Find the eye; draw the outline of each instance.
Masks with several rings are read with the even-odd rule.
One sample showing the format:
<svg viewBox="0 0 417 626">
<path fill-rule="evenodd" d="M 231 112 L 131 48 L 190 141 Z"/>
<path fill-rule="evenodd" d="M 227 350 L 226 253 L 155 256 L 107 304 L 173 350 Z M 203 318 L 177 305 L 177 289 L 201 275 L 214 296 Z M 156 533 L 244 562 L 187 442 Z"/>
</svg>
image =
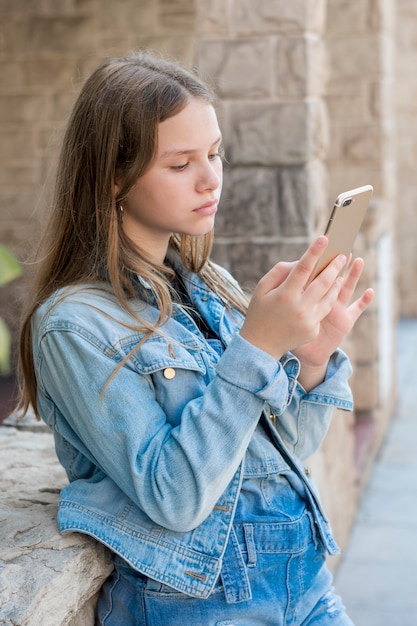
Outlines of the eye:
<svg viewBox="0 0 417 626">
<path fill-rule="evenodd" d="M 188 161 L 187 163 L 181 164 L 182 165 L 171 166 L 171 169 L 175 171 L 181 171 L 185 170 L 188 165 Z"/>
<path fill-rule="evenodd" d="M 215 153 L 209 154 L 209 158 L 210 160 L 214 160 L 217 158 L 218 158 L 222 159 L 224 155 L 224 151 L 222 146 L 219 146 L 218 150 Z"/>
</svg>

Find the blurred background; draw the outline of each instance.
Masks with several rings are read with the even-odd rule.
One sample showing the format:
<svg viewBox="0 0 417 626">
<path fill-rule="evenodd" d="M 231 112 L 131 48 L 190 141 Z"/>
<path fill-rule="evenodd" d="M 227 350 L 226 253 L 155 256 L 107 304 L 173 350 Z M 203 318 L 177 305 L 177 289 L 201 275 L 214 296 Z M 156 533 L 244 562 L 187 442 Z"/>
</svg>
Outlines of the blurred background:
<svg viewBox="0 0 417 626">
<path fill-rule="evenodd" d="M 0 421 L 12 412 L 16 398 L 16 345 L 20 314 L 29 287 L 34 255 L 48 205 L 62 130 L 83 81 L 105 57 L 123 55 L 139 48 L 151 48 L 198 70 L 216 89 L 227 160 L 222 204 L 217 219 L 213 258 L 230 269 L 249 290 L 276 261 L 297 259 L 314 236 L 322 230 L 337 193 L 371 183 L 375 193 L 354 252 L 367 260 L 362 286 L 373 286 L 377 298 L 344 346 L 354 363 L 353 388 L 356 406 L 355 414 L 338 413 L 323 447 L 310 461 L 341 547 L 346 545 L 362 492 L 394 412 L 397 400 L 396 325 L 400 317 L 417 317 L 417 218 L 415 210 L 417 195 L 417 75 L 414 68 L 417 49 L 417 2 L 411 0 L 214 0 L 0 0 L 0 241 L 17 259 L 22 272 L 3 280 L 0 254 L 0 315 L 11 334 L 10 367 L 3 365 L 0 380 Z M 5 334 L 0 334 L 5 351 Z"/>
</svg>

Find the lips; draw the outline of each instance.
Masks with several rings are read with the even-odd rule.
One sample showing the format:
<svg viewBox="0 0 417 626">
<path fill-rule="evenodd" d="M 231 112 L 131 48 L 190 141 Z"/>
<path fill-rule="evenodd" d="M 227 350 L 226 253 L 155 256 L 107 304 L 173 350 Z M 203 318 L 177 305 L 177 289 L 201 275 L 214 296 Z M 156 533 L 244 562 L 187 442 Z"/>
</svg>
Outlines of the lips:
<svg viewBox="0 0 417 626">
<path fill-rule="evenodd" d="M 193 211 L 195 212 L 204 215 L 211 215 L 215 213 L 216 213 L 217 209 L 218 200 L 212 200 L 199 207 Z"/>
</svg>

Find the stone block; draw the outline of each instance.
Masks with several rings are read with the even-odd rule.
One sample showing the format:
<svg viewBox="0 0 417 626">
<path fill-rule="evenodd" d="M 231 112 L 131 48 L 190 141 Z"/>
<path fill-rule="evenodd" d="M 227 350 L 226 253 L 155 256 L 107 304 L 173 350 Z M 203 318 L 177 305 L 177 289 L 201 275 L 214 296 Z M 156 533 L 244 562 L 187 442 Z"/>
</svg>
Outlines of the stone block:
<svg viewBox="0 0 417 626">
<path fill-rule="evenodd" d="M 376 362 L 378 355 L 378 343 L 379 339 L 375 313 L 369 313 L 365 312 L 356 323 L 354 332 L 355 340 L 355 356 L 357 361 L 363 363 Z"/>
<path fill-rule="evenodd" d="M 323 168 L 317 166 L 280 168 L 250 167 L 236 167 L 225 170 L 221 207 L 216 219 L 216 237 L 244 238 L 248 240 L 258 236 L 277 236 L 281 238 L 308 237 L 316 231 L 316 217 L 326 209 L 326 219 L 328 219 L 328 208 L 325 202 L 325 186 Z"/>
<path fill-rule="evenodd" d="M 173 35 L 168 34 L 154 35 L 148 35 L 138 32 L 131 40 L 132 49 L 144 48 L 158 51 L 160 53 L 174 59 L 178 59 L 186 65 L 190 67 L 195 66 L 196 46 L 194 33 Z"/>
<path fill-rule="evenodd" d="M 310 238 L 297 237 L 292 240 L 290 239 L 278 242 L 278 245 L 273 250 L 273 254 L 272 258 L 274 264 L 280 261 L 284 261 L 288 262 L 297 261 L 304 253 L 310 243 Z"/>
<path fill-rule="evenodd" d="M 0 62 L 0 84 L 2 85 L 3 93 L 9 93 L 13 91 L 20 90 L 25 86 L 27 78 L 27 74 L 25 70 L 24 64 L 18 62 L 14 62 L 9 59 Z"/>
<path fill-rule="evenodd" d="M 36 189 L 31 189 L 27 188 L 23 191 L 11 190 L 0 190 L 0 200 L 2 223 L 5 228 L 7 223 L 20 223 L 21 227 L 27 222 L 31 221 L 36 203 L 37 198 L 34 195 Z"/>
<path fill-rule="evenodd" d="M 407 182 L 408 184 L 412 182 L 409 178 L 411 173 L 413 179 L 415 176 L 415 166 L 417 155 L 417 136 L 414 134 L 415 130 L 415 123 L 411 123 L 408 127 L 408 134 L 402 134 L 398 139 L 399 152 L 401 153 L 401 159 L 403 168 L 400 179 L 403 184 Z M 406 191 L 403 187 L 402 193 L 406 193 Z"/>
<path fill-rule="evenodd" d="M 382 171 L 379 164 L 363 162 L 361 163 L 354 163 L 347 165 L 341 158 L 333 159 L 329 173 L 329 186 L 331 198 L 336 198 L 337 194 L 343 191 L 368 184 L 372 184 L 375 190 L 375 195 L 380 194 L 384 184 Z"/>
<path fill-rule="evenodd" d="M 181 32 L 193 31 L 196 14 L 195 4 L 194 0 L 159 0 L 158 5 L 159 12 L 158 15 L 158 21 L 161 27 L 170 31 L 170 33 L 178 31 Z"/>
<path fill-rule="evenodd" d="M 96 601 L 97 592 L 111 571 L 112 565 L 109 555 L 102 546 L 89 538 L 74 534 L 61 537 L 57 532 L 55 521 L 56 505 L 34 502 L 25 509 L 10 509 L 1 504 L 2 528 L 1 532 L 2 548 L 0 582 L 1 590 L 0 620 L 2 624 L 18 624 L 30 626 L 62 626 L 72 624 L 80 611 L 85 612 L 87 606 Z M 93 606 L 90 606 L 90 622 L 84 622 L 83 626 L 94 625 Z"/>
<path fill-rule="evenodd" d="M 48 58 L 42 58 L 30 59 L 25 63 L 26 85 L 31 90 L 36 89 L 38 93 L 65 91 L 71 88 L 77 71 L 75 61 L 71 58 L 57 58 L 52 57 Z"/>
<path fill-rule="evenodd" d="M 265 165 L 269 166 L 286 165 L 302 165 L 317 157 L 323 156 L 326 149 L 327 139 L 327 117 L 322 101 L 303 101 L 291 103 L 237 103 L 232 106 L 230 112 L 231 124 L 231 144 L 228 151 L 232 165 Z"/>
<path fill-rule="evenodd" d="M 124 2 L 114 2 L 114 0 L 100 0 L 99 7 L 97 15 L 99 30 L 105 33 L 111 33 L 116 36 L 116 40 L 119 44 L 125 40 L 129 33 L 137 31 L 151 33 L 156 33 L 161 29 L 158 18 L 159 3 L 149 0 L 140 0 L 140 4 L 135 0 L 124 0 Z"/>
<path fill-rule="evenodd" d="M 198 33 L 204 34 L 209 34 L 210 36 L 221 35 L 231 32 L 230 7 L 230 0 L 199 0 L 197 3 L 197 15 L 196 26 Z"/>
<path fill-rule="evenodd" d="M 24 128 L 9 131 L 3 130 L 0 125 L 0 158 L 6 165 L 10 164 L 15 166 L 21 163 L 24 165 L 32 162 L 38 154 L 36 139 L 36 134 L 33 130 Z M 13 178 L 9 181 L 14 184 Z"/>
<path fill-rule="evenodd" d="M 64 471 L 56 459 L 52 434 L 41 427 L 32 424 L 26 429 L 17 429 L 13 426 L 0 426 L 0 473 L 1 477 L 0 510 L 0 541 L 2 548 L 0 558 L 0 623 L 27 626 L 76 626 L 89 626 L 94 624 L 93 610 L 97 592 L 112 569 L 110 554 L 104 547 L 88 537 L 75 533 L 60 535 L 56 521 L 58 492 L 67 481 Z M 79 621 L 80 615 L 84 621 Z"/>
<path fill-rule="evenodd" d="M 56 159 L 58 158 L 58 154 L 61 147 L 63 138 L 65 125 L 61 121 L 61 124 L 57 124 L 52 127 L 39 128 L 37 134 L 37 139 L 40 151 L 41 151 L 43 156 L 52 156 Z"/>
<path fill-rule="evenodd" d="M 217 237 L 213 250 L 213 259 L 228 268 L 244 289 L 251 292 L 260 278 L 277 262 L 278 251 L 279 247 L 276 242 L 266 238 L 256 241 L 223 241 Z"/>
<path fill-rule="evenodd" d="M 410 124 L 415 125 L 417 114 L 417 82 L 411 81 L 408 76 L 406 80 L 396 83 L 396 90 L 394 96 L 394 103 L 397 111 L 402 112 L 397 122 L 397 128 L 401 128 L 404 124 L 407 128 Z"/>
<path fill-rule="evenodd" d="M 220 209 L 216 217 L 216 236 L 237 238 L 245 237 L 250 238 L 260 236 L 277 235 L 280 231 L 278 210 L 278 175 L 276 169 L 261 167 L 235 167 L 225 169 L 221 204 Z"/>
<path fill-rule="evenodd" d="M 391 229 L 390 218 L 390 211 L 391 207 L 388 201 L 384 201 L 379 195 L 375 194 L 370 203 L 362 225 L 360 234 L 363 241 L 359 238 L 357 250 L 362 256 L 366 252 L 370 252 L 370 254 L 375 254 L 375 247 L 376 243 L 380 237 Z"/>
<path fill-rule="evenodd" d="M 311 229 L 310 235 L 314 236 L 319 233 L 321 233 L 326 225 L 334 199 L 329 197 L 328 170 L 324 161 L 320 159 L 313 159 L 305 166 L 306 188 L 307 198 L 304 200 L 309 208 Z"/>
<path fill-rule="evenodd" d="M 331 59 L 331 74 L 339 78 L 343 77 L 350 78 L 367 75 L 375 77 L 382 73 L 384 69 L 383 59 L 381 52 L 383 42 L 378 34 L 371 34 L 363 36 L 357 35 L 352 35 L 344 37 L 329 37 L 327 40 L 329 55 Z"/>
<path fill-rule="evenodd" d="M 294 242 L 287 242 L 271 237 L 259 237 L 250 241 L 244 240 L 240 242 L 228 239 L 216 238 L 213 250 L 213 260 L 228 268 L 246 291 L 252 291 L 259 279 L 279 261 L 293 261 L 298 259 L 308 246 L 308 240 L 303 241 L 297 238 Z"/>
<path fill-rule="evenodd" d="M 328 76 L 328 63 L 323 40 L 315 36 L 287 37 L 279 37 L 276 46 L 276 92 L 280 98 L 289 97 L 319 96 L 324 94 L 326 84 Z"/>
<path fill-rule="evenodd" d="M 72 109 L 78 92 L 76 93 L 69 90 L 66 92 L 57 92 L 49 96 L 51 114 L 49 120 L 49 124 L 47 128 L 54 132 L 63 126 L 63 120 L 67 120 Z"/>
<path fill-rule="evenodd" d="M 415 278 L 417 275 L 417 263 L 415 245 L 415 239 L 408 239 L 404 237 L 401 241 L 401 258 L 398 260 L 405 259 L 406 261 L 399 266 L 397 282 L 400 286 L 401 298 L 401 312 L 404 317 L 417 318 L 417 302 L 415 289 L 409 287 L 415 285 Z"/>
<path fill-rule="evenodd" d="M 12 190 L 17 185 L 21 187 L 26 186 L 34 187 L 37 184 L 41 184 L 42 182 L 40 171 L 36 164 L 20 162 L 13 164 L 5 164 L 0 170 L 0 187 L 3 189 Z M 2 136 L 0 132 L 0 144 Z"/>
<path fill-rule="evenodd" d="M 306 237 L 312 235 L 315 214 L 314 211 L 317 202 L 317 198 L 312 192 L 310 172 L 309 168 L 303 167 L 283 168 L 278 169 L 278 202 L 279 232 L 281 236 L 288 237 Z"/>
<path fill-rule="evenodd" d="M 329 158 L 335 161 L 339 159 L 346 163 L 349 163 L 349 169 L 355 165 L 360 164 L 370 167 L 377 168 L 381 167 L 383 153 L 381 152 L 385 146 L 387 138 L 382 128 L 376 124 L 372 124 L 360 123 L 333 127 L 332 140 L 329 153 Z"/>
<path fill-rule="evenodd" d="M 368 10 L 369 0 L 356 0 L 354 3 L 349 0 L 328 0 L 327 5 L 327 32 L 331 37 L 336 36 L 345 35 L 349 36 L 353 33 L 366 33 L 368 29 L 368 23 L 369 15 Z"/>
<path fill-rule="evenodd" d="M 285 0 L 262 0 L 256 3 L 251 0 L 235 0 L 233 5 L 232 22 L 239 34 L 260 33 L 275 33 L 284 32 L 288 34 L 307 31 L 316 32 L 322 32 L 324 28 L 326 4 L 324 0 L 293 0 L 289 2 Z"/>
<path fill-rule="evenodd" d="M 357 362 L 355 368 L 351 383 L 355 400 L 355 408 L 359 411 L 365 411 L 372 410 L 379 405 L 379 377 L 378 366 L 376 362 L 372 363 L 361 363 Z"/>
<path fill-rule="evenodd" d="M 19 15 L 25 15 L 30 17 L 34 14 L 39 14 L 45 16 L 49 16 L 62 15 L 70 17 L 76 15 L 90 14 L 94 12 L 96 0 L 83 0 L 79 1 L 69 0 L 62 0 L 57 4 L 55 0 L 39 0 L 35 3 L 28 3 L 27 0 L 2 0 L 1 5 L 1 12 L 8 17 Z"/>
<path fill-rule="evenodd" d="M 227 41 L 223 40 L 215 41 L 201 41 L 198 50 L 198 66 L 203 75 L 213 86 L 219 98 L 242 98 L 249 99 L 253 97 L 267 97 L 271 95 L 271 83 L 272 63 L 270 46 L 268 40 L 264 38 L 254 38 L 249 40 Z"/>
<path fill-rule="evenodd" d="M 67 54 L 74 55 L 74 50 L 78 55 L 82 51 L 87 54 L 98 46 L 98 31 L 95 27 L 94 17 L 86 15 L 63 16 L 59 14 L 45 16 L 37 13 L 32 15 L 26 15 L 22 18 L 15 20 L 12 28 L 8 35 L 8 50 L 15 51 L 21 54 L 38 56 L 56 54 Z"/>
<path fill-rule="evenodd" d="M 369 77 L 357 77 L 353 80 L 347 80 L 343 77 L 341 77 L 334 73 L 332 73 L 326 89 L 326 96 L 329 97 L 339 96 L 340 97 L 345 96 L 349 98 L 354 96 L 356 94 L 367 94 L 369 90 Z"/>
<path fill-rule="evenodd" d="M 396 23 L 396 19 L 398 12 L 398 2 L 395 0 L 370 0 L 369 9 L 369 15 L 368 20 L 370 29 L 374 31 L 384 31 L 390 34 L 390 36 L 395 36 Z"/>
<path fill-rule="evenodd" d="M 51 109 L 49 100 L 44 94 L 35 95 L 28 94 L 20 95 L 0 96 L 0 120 L 8 120 L 9 123 L 23 123 L 34 122 L 38 123 L 49 119 L 51 115 Z"/>
<path fill-rule="evenodd" d="M 403 61 L 407 61 L 410 62 L 417 49 L 417 41 L 415 36 L 417 16 L 415 15 L 417 11 L 412 11 L 407 15 L 404 2 L 400 13 L 397 14 L 397 30 L 400 35 L 396 39 L 397 52 L 401 59 L 401 63 L 398 67 L 398 71 L 400 75 L 404 73 L 404 69 L 402 65 Z M 413 0 L 407 5 L 409 6 L 414 5 Z"/>
<path fill-rule="evenodd" d="M 371 120 L 370 105 L 370 90 L 368 85 L 363 85 L 363 88 L 358 88 L 354 93 L 350 94 L 347 90 L 343 91 L 344 87 L 342 82 L 341 89 L 341 93 L 326 96 L 326 101 L 330 118 L 334 127 L 338 125 L 344 126 L 347 120 L 351 123 L 360 123 L 367 119 Z"/>
<path fill-rule="evenodd" d="M 344 147 L 346 158 L 351 162 L 364 162 L 369 163 L 377 161 L 380 162 L 381 158 L 385 152 L 386 136 L 383 129 L 379 126 L 373 126 L 369 125 L 363 126 L 360 125 L 347 129 Z"/>
</svg>

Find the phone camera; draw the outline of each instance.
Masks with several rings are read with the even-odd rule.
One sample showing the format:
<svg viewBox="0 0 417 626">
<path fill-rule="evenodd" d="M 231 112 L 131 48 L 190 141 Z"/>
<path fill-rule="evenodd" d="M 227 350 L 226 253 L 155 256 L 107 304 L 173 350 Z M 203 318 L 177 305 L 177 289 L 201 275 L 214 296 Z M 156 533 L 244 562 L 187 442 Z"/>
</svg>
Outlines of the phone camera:
<svg viewBox="0 0 417 626">
<path fill-rule="evenodd" d="M 351 198 L 344 200 L 343 204 L 341 205 L 344 207 L 348 206 L 352 203 L 353 199 Z"/>
</svg>

